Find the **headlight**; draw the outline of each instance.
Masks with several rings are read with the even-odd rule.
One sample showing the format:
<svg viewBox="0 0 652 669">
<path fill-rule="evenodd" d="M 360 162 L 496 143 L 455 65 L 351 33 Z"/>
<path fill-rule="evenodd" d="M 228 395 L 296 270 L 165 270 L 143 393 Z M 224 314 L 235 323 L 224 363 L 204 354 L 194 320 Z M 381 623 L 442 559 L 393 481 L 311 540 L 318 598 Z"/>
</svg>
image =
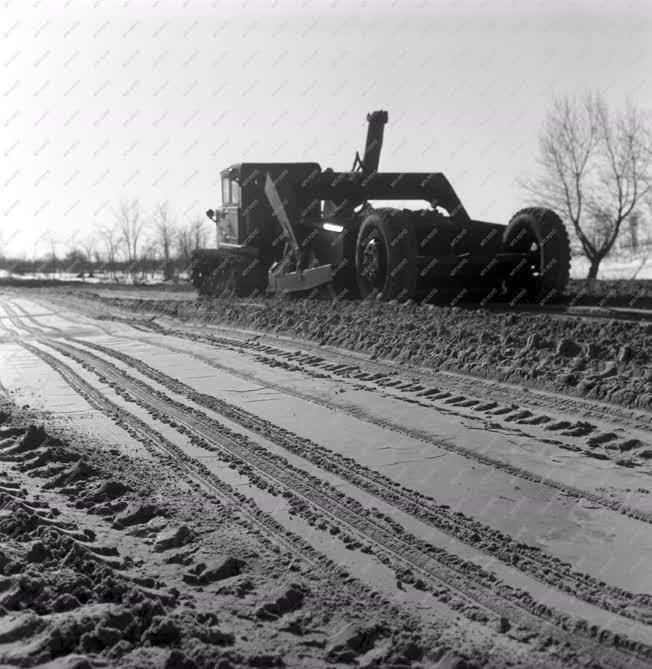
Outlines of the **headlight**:
<svg viewBox="0 0 652 669">
<path fill-rule="evenodd" d="M 325 230 L 339 233 L 343 231 L 343 226 L 331 223 L 324 223 L 321 227 Z"/>
</svg>

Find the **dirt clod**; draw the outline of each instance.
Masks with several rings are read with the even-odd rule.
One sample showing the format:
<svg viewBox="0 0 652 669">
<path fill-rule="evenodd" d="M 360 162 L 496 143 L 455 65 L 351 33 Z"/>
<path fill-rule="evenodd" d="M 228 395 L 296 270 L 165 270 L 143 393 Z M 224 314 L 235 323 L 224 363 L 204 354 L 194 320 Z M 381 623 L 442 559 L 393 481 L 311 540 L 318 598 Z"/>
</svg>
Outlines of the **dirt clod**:
<svg viewBox="0 0 652 669">
<path fill-rule="evenodd" d="M 155 551 L 164 551 L 173 548 L 178 548 L 188 543 L 192 540 L 192 531 L 185 525 L 180 525 L 180 526 L 167 529 L 158 534 L 153 546 Z"/>
</svg>

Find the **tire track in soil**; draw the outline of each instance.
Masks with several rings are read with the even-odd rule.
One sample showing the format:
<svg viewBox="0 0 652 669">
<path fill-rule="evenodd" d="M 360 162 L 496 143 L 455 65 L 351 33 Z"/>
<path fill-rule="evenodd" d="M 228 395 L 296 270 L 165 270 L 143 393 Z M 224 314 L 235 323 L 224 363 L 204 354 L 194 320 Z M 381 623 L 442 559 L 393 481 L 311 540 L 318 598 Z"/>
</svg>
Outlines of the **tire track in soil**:
<svg viewBox="0 0 652 669">
<path fill-rule="evenodd" d="M 178 473 L 185 474 L 192 481 L 217 492 L 226 502 L 237 508 L 241 508 L 250 518 L 266 532 L 270 533 L 270 526 L 274 526 L 274 532 L 278 534 L 275 538 L 289 550 L 298 553 L 311 564 L 317 566 L 314 556 L 316 551 L 299 537 L 293 535 L 260 509 L 250 500 L 217 477 L 204 466 L 188 456 L 177 446 L 132 413 L 128 412 L 97 391 L 72 370 L 62 365 L 60 361 L 40 349 L 25 343 L 21 342 L 22 347 L 38 357 L 52 368 L 80 395 L 95 409 L 111 418 L 119 425 L 126 424 L 126 431 L 141 443 L 153 455 L 175 456 L 185 464 L 176 467 Z M 40 338 L 44 333 L 43 329 L 26 328 L 16 321 L 15 325 Z M 18 319 L 17 315 L 13 311 L 10 319 Z M 318 562 L 329 561 L 323 555 Z M 261 515 L 266 516 L 261 524 Z M 40 327 L 50 327 L 36 323 Z"/>
<path fill-rule="evenodd" d="M 22 320 L 21 316 L 13 309 L 8 300 L 4 300 L 2 304 L 8 319 L 13 326 L 19 330 L 21 330 L 27 334 L 36 337 L 43 336 L 44 330 L 40 328 L 36 328 L 25 324 Z M 3 322 L 3 327 L 15 338 L 19 338 L 19 335 L 9 330 Z"/>
<path fill-rule="evenodd" d="M 19 322 L 17 314 L 9 307 L 6 301 L 2 301 L 2 306 L 5 312 L 6 318 L 18 332 L 12 331 L 4 322 L 4 318 L 0 318 L 0 323 L 4 329 L 13 340 L 20 340 L 20 336 L 19 332 L 21 331 L 28 335 L 39 336 L 43 336 L 43 331 L 34 329 Z"/>
<path fill-rule="evenodd" d="M 420 441 L 455 454 L 530 482 L 541 484 L 559 491 L 569 497 L 586 500 L 610 510 L 646 523 L 652 523 L 652 513 L 643 511 L 595 492 L 569 485 L 557 480 L 542 476 L 526 469 L 507 463 L 493 456 L 460 446 L 449 440 L 435 437 L 428 431 L 399 424 L 387 418 L 380 418 L 360 407 L 332 402 L 276 384 L 266 383 L 269 387 L 350 415 L 358 419 L 388 430 Z M 231 367 L 219 364 L 195 353 L 154 342 L 149 342 L 153 345 L 196 357 L 207 364 L 250 380 L 256 378 Z M 236 340 L 226 339 L 219 345 L 213 338 L 205 343 L 215 348 L 225 347 L 234 350 L 245 350 L 252 348 Z M 183 331 L 152 328 L 142 328 L 144 332 L 152 331 L 162 335 L 168 334 L 197 341 L 202 337 L 188 336 Z M 141 339 L 120 335 L 125 338 L 143 343 Z M 101 328 L 108 336 L 117 336 Z M 140 329 L 135 323 L 129 323 L 130 326 Z"/>
<path fill-rule="evenodd" d="M 56 358 L 39 348 L 28 344 L 22 344 L 25 348 L 40 358 L 54 369 L 78 392 L 97 409 L 114 416 L 118 415 L 127 422 L 129 426 L 133 427 L 136 435 L 140 434 L 142 438 L 150 444 L 150 448 L 157 448 L 151 437 L 162 442 L 166 450 L 183 460 L 187 467 L 189 463 L 195 463 L 194 459 L 183 452 L 181 448 L 173 444 L 159 433 L 131 413 L 126 411 L 97 391 L 80 376 Z M 232 503 L 238 503 L 247 498 L 239 493 L 233 491 Z M 49 346 L 66 356 L 66 352 L 51 344 L 41 341 L 40 344 Z M 113 388 L 120 396 L 129 397 L 128 393 L 122 388 Z M 201 443 L 202 448 L 216 452 L 218 449 L 207 444 Z M 184 426 L 177 425 L 177 430 L 185 434 L 190 431 Z M 479 605 L 489 613 L 494 614 L 487 606 Z M 235 459 L 228 460 L 224 462 L 233 462 Z M 495 617 L 493 621 L 497 622 L 499 618 Z M 221 485 L 230 488 L 226 483 Z M 254 501 L 249 504 L 255 505 Z M 202 468 L 200 463 L 198 468 Z"/>
<path fill-rule="evenodd" d="M 154 577 L 140 559 L 134 561 L 131 556 L 151 553 L 151 540 L 143 538 L 153 532 L 133 532 L 134 524 L 114 525 L 115 514 L 100 506 L 101 500 L 106 500 L 107 491 L 114 504 L 127 497 L 118 511 L 138 505 L 138 493 L 149 489 L 130 485 L 134 475 L 124 488 L 107 488 L 106 481 L 118 482 L 111 466 L 106 467 L 107 460 L 91 458 L 90 469 L 86 469 L 83 476 L 76 476 L 80 462 L 86 468 L 85 449 L 68 450 L 67 443 L 54 438 L 49 446 L 50 435 L 32 424 L 27 428 L 0 429 L 0 458 L 5 464 L 0 469 L 0 497 L 4 500 L 0 531 L 6 541 L 1 541 L 0 560 L 2 564 L 2 603 L 9 611 L 3 611 L 2 638 L 0 643 L 1 667 L 16 666 L 57 666 L 106 666 L 122 666 L 123 652 L 129 652 L 130 646 L 119 646 L 108 652 L 115 642 L 115 638 L 99 643 L 87 643 L 93 639 L 101 641 L 108 614 L 111 620 L 117 620 L 116 608 L 123 605 L 141 623 L 133 632 L 125 631 L 123 635 L 136 645 L 140 645 L 149 637 L 155 654 L 163 654 L 163 659 L 131 659 L 128 666 L 191 666 L 172 656 L 165 665 L 165 647 L 172 641 L 173 647 L 180 647 L 192 657 L 191 639 L 197 638 L 206 643 L 206 622 L 217 624 L 218 620 L 205 598 L 195 601 L 199 606 L 187 603 L 185 587 L 181 584 L 183 567 L 175 573 L 160 574 L 161 562 L 167 563 L 166 553 L 160 551 L 154 565 Z M 406 612 L 366 586 L 358 587 L 357 583 L 342 573 L 321 571 L 303 560 L 297 560 L 297 552 L 282 552 L 270 541 L 269 534 L 254 539 L 258 544 L 253 555 L 255 561 L 262 553 L 257 552 L 264 545 L 268 560 L 276 560 L 296 572 L 299 578 L 306 574 L 308 579 L 296 582 L 290 574 L 277 574 L 270 587 L 259 588 L 259 582 L 250 583 L 256 600 L 246 605 L 250 612 L 237 616 L 236 625 L 244 619 L 260 627 L 258 612 L 279 601 L 277 594 L 291 592 L 296 583 L 324 583 L 328 591 L 337 582 L 338 602 L 359 602 L 358 607 L 362 606 L 363 619 L 373 629 L 374 620 L 399 621 L 395 629 L 403 629 Z M 222 633 L 221 629 L 207 639 L 222 646 L 220 650 L 214 649 L 210 657 L 194 656 L 202 667 L 215 667 L 222 650 L 229 654 L 230 660 L 240 666 L 271 666 L 265 659 L 276 653 L 264 655 L 257 651 L 265 646 L 252 649 L 255 654 L 247 656 L 236 651 L 236 634 Z M 212 508 L 220 519 L 240 530 L 244 534 L 257 536 L 245 514 L 239 514 L 241 503 L 231 510 L 221 503 L 211 503 L 213 496 L 204 490 L 202 506 L 204 513 Z M 159 625 L 160 617 L 154 619 L 138 606 L 139 599 L 163 603 L 153 613 L 165 617 L 184 631 L 175 642 L 169 637 L 163 638 L 143 633 L 153 621 L 155 630 Z M 72 529 L 83 530 L 80 536 L 87 542 L 94 542 L 96 536 L 109 541 L 105 546 L 79 543 L 60 530 L 53 531 L 48 528 L 53 524 L 42 513 L 58 518 L 72 514 L 72 523 L 67 523 Z M 330 651 L 327 644 L 330 634 L 324 630 L 325 640 L 315 643 L 316 661 L 319 666 L 326 665 Z M 55 600 L 59 592 L 63 592 L 65 597 L 79 597 L 79 603 L 72 600 L 73 608 L 67 603 L 65 617 L 50 614 L 61 609 Z M 180 488 L 172 496 L 172 515 L 163 514 L 172 522 L 179 517 Z M 78 589 L 71 581 L 70 570 L 76 572 L 90 590 Z M 420 645 L 418 653 L 425 647 L 437 652 L 440 644 L 431 635 L 430 644 Z M 36 468 L 36 464 L 50 458 L 61 467 Z M 443 618 L 434 625 L 441 623 L 451 625 L 451 630 L 461 632 L 459 621 L 447 621 Z M 226 630 L 238 631 L 220 614 L 219 623 L 226 623 Z M 197 486 L 191 483 L 187 492 L 197 500 Z M 101 526 L 106 520 L 112 525 L 105 537 Z M 147 527 L 147 515 L 137 525 L 141 530 Z M 483 652 L 472 651 L 472 655 L 482 663 Z M 245 562 L 246 573 L 261 577 L 260 569 L 250 572 Z M 161 464 L 169 476 L 168 455 Z M 281 637 L 279 649 L 283 655 L 287 650 Z M 192 541 L 190 547 L 194 555 L 200 547 Z M 57 656 L 69 654 L 79 655 L 75 660 Z M 35 495 L 28 503 L 20 499 L 21 495 L 27 499 L 26 494 Z M 94 574 L 88 559 L 100 567 Z M 281 601 L 278 619 L 286 612 Z M 62 630 L 65 640 L 62 645 L 57 629 Z M 46 652 L 42 654 L 43 644 L 36 642 L 37 637 L 46 644 Z M 9 508 L 15 508 L 19 512 L 8 517 Z M 547 666 L 544 653 L 538 653 L 545 659 L 536 666 Z M 122 472 L 125 463 L 116 463 L 109 458 Z M 82 625 L 72 624 L 70 616 L 74 616 Z M 181 562 L 186 566 L 198 563 L 194 560 Z M 79 657 L 80 650 L 82 654 L 90 652 L 91 658 Z M 29 625 L 25 625 L 21 616 L 28 616 Z M 264 621 L 265 626 L 274 622 L 268 617 Z M 301 659 L 303 648 L 294 654 Z M 60 570 L 64 565 L 67 569 L 65 577 Z M 27 433 L 26 449 L 21 446 Z M 204 535 L 200 528 L 194 538 Z M 404 647 L 402 640 L 398 637 L 400 650 Z M 0 426 L 5 422 L 0 411 Z M 32 539 L 43 540 L 33 545 Z M 49 655 L 53 655 L 56 662 L 47 662 L 52 659 Z M 34 619 L 34 612 L 42 617 Z M 48 636 L 54 643 L 48 644 Z M 151 644 L 144 643 L 145 650 Z M 80 457 L 69 457 L 74 453 Z M 24 515 L 18 507 L 25 509 Z M 417 636 L 417 643 L 423 639 Z"/>
<path fill-rule="evenodd" d="M 652 620 L 652 598 L 647 595 L 639 595 L 598 582 L 585 574 L 573 572 L 570 565 L 558 562 L 538 549 L 513 540 L 509 537 L 468 517 L 461 523 L 459 514 L 440 508 L 432 497 L 427 504 L 417 491 L 409 491 L 387 478 L 355 462 L 355 473 L 344 457 L 307 440 L 288 437 L 286 431 L 246 411 L 201 393 L 132 357 L 97 344 L 66 338 L 74 343 L 96 350 L 121 361 L 174 392 L 182 394 L 195 403 L 217 412 L 264 437 L 273 439 L 275 443 L 352 483 L 361 489 L 425 523 L 461 540 L 550 586 L 572 592 L 578 598 L 609 611 L 646 623 Z M 604 601 L 605 590 L 611 594 L 615 601 Z M 176 352 L 187 353 L 176 348 L 157 344 Z M 340 405 L 332 405 L 322 402 L 332 408 L 340 409 Z M 633 612 L 626 610 L 631 604 L 635 607 Z M 219 369 L 225 366 L 215 364 Z M 286 392 L 280 385 L 279 390 Z"/>
<path fill-rule="evenodd" d="M 46 326 L 44 327 L 48 327 L 50 326 Z M 108 331 L 107 334 L 109 334 Z M 42 334 L 42 331 L 41 332 Z M 84 342 L 84 344 L 85 344 L 85 343 Z"/>
<path fill-rule="evenodd" d="M 258 527 L 261 537 L 266 538 L 272 535 L 275 541 L 291 553 L 299 556 L 314 567 L 330 571 L 333 575 L 346 576 L 338 566 L 317 551 L 301 538 L 287 530 L 257 506 L 252 500 L 236 490 L 213 473 L 202 463 L 187 455 L 182 449 L 134 414 L 124 409 L 100 392 L 59 360 L 41 349 L 23 342 L 22 347 L 43 361 L 55 371 L 81 396 L 95 409 L 106 415 L 140 442 L 152 456 L 160 458 L 191 484 L 197 484 L 217 495 L 229 506 L 241 512 Z"/>
<path fill-rule="evenodd" d="M 429 432 L 397 424 L 388 419 L 378 418 L 360 407 L 328 402 L 319 398 L 271 384 L 266 384 L 276 389 L 334 409 L 378 426 L 452 452 L 490 467 L 496 468 L 523 479 L 557 489 L 569 497 L 583 498 L 591 502 L 643 522 L 652 523 L 652 513 L 641 511 L 622 502 L 618 502 L 603 495 L 565 484 L 504 462 L 497 458 L 458 446 L 449 440 L 434 439 Z M 247 335 L 248 339 L 244 340 L 234 338 L 197 335 L 181 330 L 163 327 L 151 321 L 137 323 L 120 318 L 113 319 L 145 332 L 152 331 L 163 335 L 167 334 L 204 343 L 216 348 L 225 347 L 235 350 L 244 351 L 257 350 L 291 359 L 299 353 L 304 359 L 317 358 L 322 362 L 335 359 L 339 360 L 340 352 L 318 349 L 322 357 L 295 350 L 290 351 L 263 344 L 257 341 L 268 335 L 257 335 L 255 340 L 250 339 L 253 333 L 233 332 L 239 336 Z M 340 376 L 349 381 L 353 378 L 350 370 L 367 375 L 372 372 L 340 362 L 334 366 L 339 367 Z M 382 362 L 371 363 L 374 369 L 379 365 L 385 369 L 392 368 L 391 375 L 396 375 L 396 364 Z M 342 352 L 344 357 L 357 363 L 365 362 L 365 358 L 356 357 L 350 352 Z M 223 366 L 226 371 L 248 378 L 239 371 Z M 628 411 L 616 407 L 607 407 L 625 415 Z M 590 450 L 584 452 L 594 458 L 598 455 Z M 114 336 L 105 328 L 97 326 L 109 336 Z M 208 364 L 215 364 L 200 356 L 198 357 Z M 138 338 L 121 335 L 139 342 Z M 465 385 L 461 392 L 469 393 Z M 196 353 L 182 352 L 197 357 Z M 579 403 L 573 398 L 569 398 L 570 402 Z M 377 391 L 377 388 L 367 387 L 371 391 Z M 415 381 L 409 381 L 408 385 L 415 385 Z M 310 372 L 302 367 L 299 371 Z M 267 362 L 261 357 L 258 362 Z M 433 372 L 424 372 L 432 377 Z M 478 380 L 468 378 L 473 381 L 475 385 Z M 380 376 L 389 376 L 386 372 Z M 522 420 L 534 420 L 529 417 Z M 296 342 L 303 345 L 303 340 Z M 49 328 L 41 324 L 41 328 Z M 394 385 L 402 385 L 401 381 Z M 163 348 L 167 346 L 156 344 Z"/>
<path fill-rule="evenodd" d="M 44 488 L 34 496 L 20 479 L 14 481 L 5 468 L 0 475 L 0 494 L 16 508 L 25 511 L 29 516 L 29 522 L 32 526 L 45 528 L 68 542 L 69 546 L 68 559 L 75 553 L 80 557 L 88 558 L 117 572 L 124 572 L 127 564 L 113 543 L 103 544 L 96 543 L 96 532 L 90 528 L 84 528 L 77 518 L 70 521 L 61 520 L 62 507 L 65 509 L 66 501 L 59 500 L 56 505 L 43 499 L 43 492 L 51 493 L 56 489 L 66 488 L 65 480 L 61 485 L 52 483 L 66 471 L 66 465 L 83 461 L 72 458 L 55 461 L 60 467 L 43 470 L 41 462 L 33 463 L 34 453 L 51 443 L 61 447 L 61 442 L 55 439 L 51 441 L 51 436 L 43 431 L 44 441 L 15 453 L 16 444 L 13 438 L 27 434 L 31 428 L 19 429 L 11 436 L 2 440 L 0 444 L 0 461 L 9 467 L 19 467 L 13 473 L 28 477 L 39 476 L 51 484 L 49 488 Z M 140 585 L 137 580 L 124 573 L 120 573 L 122 577 L 129 581 L 144 594 L 153 595 L 152 589 Z M 25 528 L 19 525 L 10 538 L 18 537 Z M 167 594 L 156 592 L 155 595 L 163 601 L 167 600 Z M 78 507 L 74 510 L 83 517 Z M 39 434 L 36 429 L 32 435 Z M 12 454 L 6 455 L 8 449 Z"/>
<path fill-rule="evenodd" d="M 403 380 L 387 383 L 382 387 L 393 390 L 399 385 L 436 384 L 441 387 L 428 390 L 461 394 L 460 400 L 467 400 L 474 411 L 480 403 L 469 399 L 469 384 L 473 385 L 473 397 L 492 402 L 500 402 L 517 410 L 522 407 L 513 404 L 515 393 L 520 403 L 542 411 L 553 410 L 600 419 L 607 415 L 612 422 L 642 430 L 649 431 L 652 424 L 652 414 L 640 409 L 628 409 L 612 404 L 553 393 L 545 390 L 540 391 L 534 386 L 527 388 L 527 395 L 523 397 L 521 391 L 506 382 L 449 370 L 434 370 L 407 363 L 398 364 L 390 360 L 378 360 L 366 354 L 329 346 L 321 346 L 304 339 L 211 324 L 212 329 L 227 333 L 227 336 L 218 337 L 164 327 L 150 319 L 139 322 L 118 316 L 110 319 L 144 331 L 148 330 L 172 334 L 195 341 L 231 343 L 247 350 L 259 350 L 291 360 L 299 354 L 303 359 L 312 358 L 317 370 L 331 365 L 343 368 L 332 372 L 350 380 L 364 374 L 390 378 L 403 376 Z M 598 457 L 593 449 L 599 444 L 587 439 L 589 448 L 584 451 L 587 456 Z M 548 417 L 544 415 L 528 417 L 517 421 L 525 423 Z M 409 381 L 405 378 L 406 370 L 413 376 Z M 291 344 L 292 350 L 277 347 Z M 300 345 L 304 351 L 296 351 L 296 345 Z M 92 316 L 85 316 L 89 320 L 98 320 Z M 586 430 L 586 421 L 580 428 Z"/>
<path fill-rule="evenodd" d="M 312 356 L 323 366 L 330 364 L 347 366 L 356 371 L 360 365 L 364 365 L 367 372 L 384 376 L 411 375 L 410 383 L 429 383 L 438 385 L 452 392 L 467 392 L 471 383 L 475 396 L 511 404 L 515 394 L 522 395 L 520 388 L 503 381 L 498 381 L 450 370 L 433 370 L 409 363 L 397 363 L 390 360 L 381 360 L 373 358 L 368 354 L 330 346 L 322 346 L 306 339 L 211 324 L 210 329 L 222 332 L 222 336 L 203 334 L 165 327 L 150 320 L 143 320 L 137 325 L 145 329 L 173 333 L 192 340 L 222 340 L 253 350 L 291 357 L 300 345 L 305 354 Z M 613 404 L 569 396 L 529 387 L 525 398 L 519 396 L 520 402 L 544 409 L 555 409 L 575 414 L 603 418 L 607 415 L 611 421 L 629 426 L 635 423 L 638 429 L 649 430 L 652 423 L 652 414 L 641 409 L 630 409 Z M 135 326 L 134 320 L 116 316 L 114 320 Z"/>
<path fill-rule="evenodd" d="M 203 335 L 166 327 L 151 321 L 134 322 L 120 317 L 113 319 L 141 330 L 173 335 L 217 347 L 232 346 L 242 351 L 262 353 L 256 359 L 262 363 L 308 374 L 318 378 L 340 378 L 358 383 L 371 392 L 385 392 L 402 401 L 432 407 L 438 411 L 470 418 L 454 409 L 466 408 L 484 415 L 493 422 L 497 420 L 521 426 L 546 424 L 545 429 L 553 434 L 582 439 L 585 448 L 549 439 L 547 443 L 600 460 L 612 460 L 623 467 L 644 466 L 645 461 L 632 459 L 633 448 L 643 451 L 647 448 L 640 440 L 621 438 L 612 432 L 596 432 L 597 427 L 585 420 L 572 422 L 550 418 L 545 412 L 555 411 L 603 420 L 606 416 L 615 423 L 646 432 L 651 430 L 652 416 L 641 410 L 633 410 L 548 393 L 544 395 L 529 388 L 525 397 L 519 395 L 515 404 L 515 389 L 503 382 L 488 382 L 480 378 L 447 371 L 435 371 L 384 361 L 373 360 L 368 356 L 350 351 L 317 346 L 313 343 L 281 336 L 272 339 L 270 335 L 211 326 L 215 329 L 227 331 L 231 336 Z M 279 346 L 293 344 L 292 351 Z M 535 414 L 522 406 L 535 407 Z M 406 368 L 412 378 L 406 379 Z M 520 429 L 525 436 L 532 436 Z M 271 339 L 273 344 L 263 343 Z M 304 350 L 296 350 L 298 344 Z M 474 390 L 469 392 L 470 383 Z"/>
<path fill-rule="evenodd" d="M 452 536 L 550 586 L 571 593 L 579 599 L 614 613 L 652 625 L 652 596 L 632 593 L 623 589 L 608 585 L 587 575 L 573 571 L 571 565 L 562 562 L 538 548 L 514 540 L 509 536 L 474 519 L 437 503 L 436 499 L 408 488 L 362 464 L 332 451 L 308 439 L 300 437 L 235 405 L 200 392 L 133 357 L 102 345 L 71 339 L 76 344 L 98 351 L 127 365 L 174 393 L 181 394 L 194 403 L 217 413 L 326 471 L 334 474 L 375 497 L 424 523 Z"/>
<path fill-rule="evenodd" d="M 432 407 L 438 412 L 458 416 L 463 419 L 480 420 L 482 415 L 496 428 L 500 426 L 508 432 L 542 440 L 559 448 L 601 460 L 610 460 L 623 467 L 642 467 L 646 465 L 644 458 L 637 458 L 637 451 L 650 458 L 652 450 L 638 439 L 603 431 L 585 420 L 558 420 L 538 411 L 534 413 L 522 407 L 543 404 L 542 409 L 556 409 L 567 415 L 569 411 L 568 402 L 576 404 L 575 414 L 602 420 L 607 413 L 619 423 L 649 432 L 652 415 L 646 417 L 643 411 L 627 410 L 611 405 L 585 401 L 549 393 L 544 395 L 528 390 L 525 400 L 518 398 L 519 405 L 514 403 L 514 389 L 503 382 L 489 383 L 478 378 L 446 371 L 437 372 L 418 367 L 406 366 L 420 378 L 407 380 L 404 374 L 405 364 L 400 368 L 392 361 L 372 362 L 368 356 L 350 351 L 317 347 L 312 343 L 276 335 L 273 342 L 300 344 L 310 352 L 294 349 L 290 350 L 264 344 L 271 336 L 267 334 L 248 332 L 244 341 L 243 331 L 214 326 L 230 333 L 233 337 L 216 337 L 167 328 L 150 321 L 137 322 L 117 317 L 112 319 L 140 330 L 171 334 L 219 348 L 227 346 L 242 352 L 265 351 L 265 355 L 256 356 L 257 361 L 268 366 L 299 372 L 318 378 L 339 378 L 359 384 L 367 391 L 385 393 L 397 400 L 425 407 Z M 529 433 L 522 428 L 529 425 L 545 425 L 544 429 L 552 434 L 583 441 L 583 447 Z M 392 371 L 371 373 L 368 369 L 370 364 L 384 366 Z M 451 392 L 438 387 L 424 387 L 422 383 L 433 383 L 433 378 Z M 338 404 L 350 414 L 354 408 Z M 92 317 L 88 315 L 83 323 L 87 326 Z M 95 325 L 107 334 L 111 334 L 106 328 Z M 473 384 L 473 394 L 469 394 L 469 384 Z"/>
<path fill-rule="evenodd" d="M 368 512 L 351 499 L 341 502 L 346 496 L 335 490 L 330 497 L 327 484 L 317 479 L 314 490 L 307 483 L 312 477 L 282 461 L 282 466 L 278 466 L 268 452 L 260 453 L 263 449 L 246 439 L 231 439 L 236 434 L 229 430 L 229 438 L 224 436 L 224 427 L 220 425 L 222 434 L 216 434 L 216 425 L 210 425 L 208 429 L 185 409 L 168 400 L 158 401 L 153 397 L 152 388 L 145 394 L 119 370 L 110 366 L 95 356 L 86 357 L 86 366 L 105 380 L 112 377 L 118 391 L 139 401 L 158 415 L 163 413 L 200 438 L 204 447 L 211 446 L 216 450 L 225 450 L 242 459 L 250 466 L 257 468 L 269 478 L 297 493 L 339 524 L 353 528 L 393 557 L 430 580 L 456 590 L 456 595 L 472 603 L 470 618 L 476 618 L 483 609 L 506 621 L 517 621 L 521 627 L 529 628 L 534 634 L 545 634 L 562 646 L 578 647 L 585 652 L 596 652 L 612 666 L 622 666 L 626 657 L 628 662 L 652 657 L 652 648 L 624 637 L 571 618 L 533 600 L 528 593 L 516 591 L 474 565 L 465 564 L 455 556 L 449 556 L 442 550 L 431 547 L 414 537 L 404 538 L 406 532 L 389 529 L 368 519 Z M 40 342 L 84 364 L 83 356 L 71 353 L 67 345 Z M 451 569 L 442 559 L 451 559 L 458 570 Z M 459 571 L 459 564 L 471 571 Z M 37 355 L 41 350 L 31 347 Z M 437 554 L 437 558 L 430 557 L 433 552 Z"/>
<path fill-rule="evenodd" d="M 389 372 L 386 367 L 392 363 L 376 363 L 358 359 L 351 361 L 351 356 L 340 356 L 339 352 L 329 351 L 318 353 L 313 349 L 309 351 L 290 351 L 266 346 L 268 359 L 261 355 L 257 359 L 270 365 L 300 371 L 322 379 L 325 371 L 329 377 L 342 378 L 360 383 L 373 392 L 387 392 L 401 401 L 434 407 L 437 411 L 468 417 L 454 409 L 463 408 L 483 415 L 492 422 L 496 420 L 521 426 L 545 424 L 545 430 L 567 437 L 583 439 L 584 448 L 554 440 L 546 440 L 566 450 L 580 452 L 589 457 L 614 460 L 622 466 L 644 465 L 627 457 L 614 457 L 630 451 L 631 441 L 620 451 L 614 442 L 619 437 L 612 433 L 596 432 L 597 426 L 584 420 L 572 422 L 554 419 L 547 414 L 554 409 L 568 415 L 570 406 L 566 398 L 549 395 L 541 402 L 542 395 L 534 395 L 530 389 L 526 395 L 515 396 L 514 389 L 506 387 L 504 383 L 495 382 L 490 388 L 484 388 L 477 378 L 449 372 L 430 373 L 411 369 L 409 381 L 406 370 L 393 367 Z M 574 415 L 602 420 L 613 408 L 585 403 L 579 409 L 580 402 L 570 400 L 576 404 Z M 615 422 L 649 433 L 652 416 L 646 419 L 640 411 L 636 422 L 632 417 L 625 421 L 622 411 L 617 411 Z M 529 405 L 536 413 L 524 408 Z M 606 448 L 601 446 L 612 441 Z M 644 450 L 642 442 L 639 447 Z"/>
<path fill-rule="evenodd" d="M 16 302 L 16 298 L 11 298 L 3 302 L 4 306 L 8 303 L 13 317 L 22 319 L 20 321 L 27 321 L 37 328 L 42 333 L 48 330 L 56 336 L 65 336 L 65 331 L 58 327 L 42 323 L 36 320 L 36 315 L 27 312 L 25 308 Z M 58 314 L 51 312 L 37 315 L 40 317 L 46 317 L 55 316 Z M 35 332 L 34 327 L 30 329 Z M 21 313 L 16 313 L 17 311 Z"/>
</svg>

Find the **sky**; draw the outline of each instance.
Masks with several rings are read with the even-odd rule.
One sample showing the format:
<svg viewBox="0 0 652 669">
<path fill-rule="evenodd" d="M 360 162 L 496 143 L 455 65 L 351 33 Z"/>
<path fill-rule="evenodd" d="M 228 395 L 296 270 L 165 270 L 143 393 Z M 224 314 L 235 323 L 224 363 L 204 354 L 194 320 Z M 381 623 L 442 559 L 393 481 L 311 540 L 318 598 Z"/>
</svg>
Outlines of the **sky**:
<svg viewBox="0 0 652 669">
<path fill-rule="evenodd" d="M 314 161 L 337 170 L 350 169 L 355 152 L 364 148 L 367 112 L 381 108 L 389 111 L 380 170 L 442 172 L 447 175 L 473 218 L 503 223 L 528 201 L 517 180 L 535 171 L 538 133 L 553 97 L 599 90 L 615 108 L 628 101 L 652 110 L 652 3 L 595 1 L 429 0 L 91 0 L 3 0 L 0 52 L 0 254 L 33 257 L 47 252 L 53 239 L 61 250 L 89 238 L 95 226 L 112 223 L 112 210 L 122 198 L 139 198 L 146 213 L 166 199 L 181 224 L 220 204 L 218 177 L 222 168 L 241 161 Z"/>
</svg>

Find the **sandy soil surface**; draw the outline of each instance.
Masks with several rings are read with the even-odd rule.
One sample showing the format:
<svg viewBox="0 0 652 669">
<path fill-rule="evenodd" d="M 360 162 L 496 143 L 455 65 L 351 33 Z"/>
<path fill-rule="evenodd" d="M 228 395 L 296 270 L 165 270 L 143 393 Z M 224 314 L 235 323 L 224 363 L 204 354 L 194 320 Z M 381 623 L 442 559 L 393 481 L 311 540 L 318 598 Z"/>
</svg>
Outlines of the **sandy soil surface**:
<svg viewBox="0 0 652 669">
<path fill-rule="evenodd" d="M 0 391 L 5 403 L 0 416 L 0 518 L 1 552 L 0 665 L 203 667 L 219 666 L 630 667 L 652 666 L 652 483 L 650 325 L 644 320 L 412 306 L 177 299 L 167 295 L 4 288 L 0 293 Z"/>
<path fill-rule="evenodd" d="M 166 315 L 309 339 L 323 346 L 334 346 L 368 354 L 372 357 L 431 368 L 458 372 L 645 409 L 652 410 L 652 366 L 650 360 L 652 345 L 652 311 L 638 313 L 630 310 L 630 319 L 622 319 L 619 311 L 611 314 L 588 309 L 580 315 L 558 312 L 514 311 L 374 303 L 342 302 L 336 304 L 303 300 L 232 301 L 227 299 L 203 301 L 155 299 L 81 293 L 82 297 L 95 301 L 95 314 L 99 305 L 123 308 L 142 315 Z"/>
</svg>

